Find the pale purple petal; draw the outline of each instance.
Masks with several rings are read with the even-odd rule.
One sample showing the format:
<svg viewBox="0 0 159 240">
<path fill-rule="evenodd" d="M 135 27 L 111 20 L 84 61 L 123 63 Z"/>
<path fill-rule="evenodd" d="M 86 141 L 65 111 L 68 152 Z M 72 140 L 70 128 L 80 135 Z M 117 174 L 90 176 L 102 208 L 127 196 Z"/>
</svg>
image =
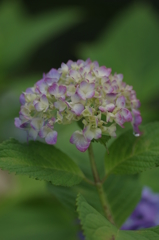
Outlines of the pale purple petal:
<svg viewBox="0 0 159 240">
<path fill-rule="evenodd" d="M 90 130 L 90 126 L 87 126 L 87 127 L 83 129 L 83 133 L 85 137 L 88 141 L 91 141 L 94 137 L 94 132 Z"/>
<path fill-rule="evenodd" d="M 66 107 L 67 106 L 66 103 L 61 100 L 60 100 L 56 102 L 54 102 L 55 109 L 56 107 L 60 112 L 64 110 Z"/>
<path fill-rule="evenodd" d="M 90 141 L 86 140 L 82 132 L 78 131 L 75 131 L 72 135 L 70 139 L 70 143 L 75 144 L 77 149 L 82 152 L 85 152 L 88 148 L 90 144 Z"/>
<path fill-rule="evenodd" d="M 131 122 L 132 120 L 132 115 L 130 111 L 128 109 L 124 108 L 121 110 L 121 113 L 124 118 L 126 122 Z"/>
<path fill-rule="evenodd" d="M 142 122 L 142 118 L 139 111 L 134 109 L 132 110 L 133 116 L 133 118 L 132 123 L 134 132 L 137 137 L 136 133 L 137 134 L 139 134 L 140 136 L 141 133 L 138 127 L 141 123 Z"/>
<path fill-rule="evenodd" d="M 98 70 L 98 73 L 100 77 L 105 77 L 103 76 L 109 77 L 109 76 L 111 72 L 111 68 L 106 68 L 105 66 L 101 66 Z"/>
<path fill-rule="evenodd" d="M 107 112 L 106 107 L 100 106 L 99 105 L 99 110 L 101 110 L 101 112 Z"/>
<path fill-rule="evenodd" d="M 40 129 L 44 124 L 44 123 L 43 119 L 39 118 L 34 118 L 31 122 L 30 124 L 33 129 L 36 130 L 40 130 Z"/>
<path fill-rule="evenodd" d="M 48 100 L 46 96 L 47 95 L 42 95 L 41 100 L 45 105 L 48 105 Z"/>
<path fill-rule="evenodd" d="M 86 100 L 86 94 L 79 88 L 78 87 L 77 92 L 78 96 L 83 100 Z"/>
<path fill-rule="evenodd" d="M 26 101 L 25 100 L 25 94 L 23 92 L 20 96 L 19 100 L 21 105 L 24 105 Z"/>
<path fill-rule="evenodd" d="M 35 109 L 38 111 L 43 111 L 44 107 L 42 102 L 38 102 L 34 104 Z"/>
<path fill-rule="evenodd" d="M 89 98 L 87 99 L 92 98 L 93 98 L 95 94 L 95 91 L 94 90 L 86 93 L 86 98 Z"/>
<path fill-rule="evenodd" d="M 55 78 L 59 80 L 60 76 L 60 74 L 57 69 L 52 68 L 45 76 L 45 77 L 54 78 L 55 80 Z"/>
<path fill-rule="evenodd" d="M 124 108 L 125 106 L 125 97 L 123 96 L 121 96 L 117 99 L 116 104 L 118 108 Z"/>
<path fill-rule="evenodd" d="M 45 139 L 46 143 L 52 145 L 56 144 L 57 140 L 57 132 L 56 131 L 52 131 L 48 133 Z"/>
<path fill-rule="evenodd" d="M 17 128 L 20 128 L 21 122 L 22 121 L 18 118 L 15 118 L 15 119 L 14 123 Z"/>
<path fill-rule="evenodd" d="M 123 123 L 124 125 L 125 120 L 123 116 L 121 114 L 119 110 L 115 115 L 115 120 L 117 124 L 118 124 L 123 128 L 124 128 Z"/>
<path fill-rule="evenodd" d="M 38 134 L 40 136 L 38 137 L 45 138 L 47 136 L 48 132 L 48 127 L 45 126 L 41 128 Z"/>
<path fill-rule="evenodd" d="M 35 140 L 37 138 L 38 132 L 32 128 L 30 128 L 27 133 L 29 134 L 27 135 Z"/>
<path fill-rule="evenodd" d="M 101 138 L 102 134 L 102 132 L 100 128 L 96 128 L 98 129 L 95 129 L 94 134 L 94 139 L 98 139 Z"/>
<path fill-rule="evenodd" d="M 27 88 L 25 92 L 28 93 L 34 93 L 34 88 Z"/>
<path fill-rule="evenodd" d="M 113 112 L 114 108 L 115 110 L 115 105 L 111 103 L 107 105 L 106 106 L 106 110 L 109 112 Z"/>
<path fill-rule="evenodd" d="M 84 81 L 83 81 L 80 83 L 80 88 L 84 90 L 86 87 L 87 89 L 88 83 Z M 89 85 L 90 85 L 90 84 L 89 83 Z"/>
<path fill-rule="evenodd" d="M 114 108 L 115 110 L 115 105 L 111 103 L 109 104 L 107 104 L 104 108 L 103 106 L 99 106 L 99 109 L 103 112 L 113 112 Z"/>
<path fill-rule="evenodd" d="M 45 94 L 47 93 L 48 85 L 43 81 L 42 81 L 38 84 L 38 88 L 40 92 L 40 93 Z"/>
<path fill-rule="evenodd" d="M 59 74 L 58 70 L 55 69 L 51 69 L 45 76 L 45 82 L 50 86 L 54 83 L 58 82 L 60 77 L 60 72 Z"/>
<path fill-rule="evenodd" d="M 73 105 L 72 110 L 77 116 L 80 116 L 83 110 L 84 110 L 84 106 L 81 104 L 77 104 L 79 103 Z"/>
<path fill-rule="evenodd" d="M 30 123 L 28 122 L 23 122 L 20 126 L 20 128 L 25 129 L 29 128 L 30 127 Z"/>
<path fill-rule="evenodd" d="M 58 93 L 58 85 L 55 83 L 53 83 L 52 86 L 50 86 L 48 90 L 51 95 L 57 95 Z"/>
<path fill-rule="evenodd" d="M 59 88 L 59 93 L 61 96 L 65 94 L 67 89 L 66 86 L 60 85 Z"/>
<path fill-rule="evenodd" d="M 69 68 L 71 67 L 71 66 L 74 62 L 72 60 L 68 60 L 68 62 L 66 63 Z"/>
<path fill-rule="evenodd" d="M 79 103 L 81 100 L 80 96 L 76 93 L 72 96 L 71 95 L 71 99 L 73 103 Z"/>
</svg>

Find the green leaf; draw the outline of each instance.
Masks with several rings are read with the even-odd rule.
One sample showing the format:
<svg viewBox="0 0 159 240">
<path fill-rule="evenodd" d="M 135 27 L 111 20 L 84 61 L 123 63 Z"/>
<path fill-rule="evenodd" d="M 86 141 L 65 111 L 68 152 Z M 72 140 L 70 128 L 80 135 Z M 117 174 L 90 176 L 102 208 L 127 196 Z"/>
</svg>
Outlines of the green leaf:
<svg viewBox="0 0 159 240">
<path fill-rule="evenodd" d="M 102 144 L 103 146 L 104 144 L 104 146 L 107 150 L 107 143 L 111 137 L 106 135 L 102 135 L 102 137 L 98 139 L 94 139 L 93 142 L 98 142 Z"/>
<path fill-rule="evenodd" d="M 29 240 L 54 240 L 52 239 L 59 240 L 63 240 L 61 239 L 70 240 L 75 240 L 78 230 L 78 226 L 75 222 L 75 217 L 72 213 L 67 211 L 63 208 L 59 202 L 52 198 L 45 198 L 41 195 L 34 198 L 28 198 L 15 205 L 14 207 L 9 206 L 4 209 L 0 211 L 0 225 L 1 239 L 6 240 Z"/>
<path fill-rule="evenodd" d="M 49 181 L 56 185 L 71 186 L 77 184 L 81 181 L 83 177 L 83 173 L 81 171 L 77 166 L 68 156 L 58 149 L 56 147 L 39 142 L 29 142 L 29 144 L 24 144 L 20 143 L 16 140 L 12 139 L 7 141 L 0 144 L 0 168 L 7 170 L 10 172 L 16 172 L 17 174 L 28 175 L 31 177 L 41 180 Z"/>
<path fill-rule="evenodd" d="M 77 209 L 86 238 L 86 240 L 138 240 L 155 240 L 159 239 L 159 227 L 152 228 L 135 231 L 123 231 L 118 229 L 113 225 L 103 216 L 87 203 L 83 196 L 79 195 L 77 199 Z"/>
<path fill-rule="evenodd" d="M 106 181 L 104 185 L 104 190 L 114 219 L 119 228 L 125 221 L 132 212 L 140 199 L 142 188 L 137 176 L 115 176 L 111 175 Z M 65 187 L 49 185 L 48 188 L 51 193 L 65 206 L 73 211 L 75 206 L 75 200 L 78 193 L 81 193 L 92 206 L 101 213 L 103 212 L 97 191 L 95 186 L 90 186 L 86 183 L 82 182 L 80 184 L 69 189 Z"/>
<path fill-rule="evenodd" d="M 134 174 L 154 168 L 159 166 L 159 122 L 153 122 L 155 123 L 150 123 L 144 126 L 141 130 L 143 133 L 140 137 L 136 137 L 133 135 L 131 130 L 121 135 L 117 140 L 113 142 L 109 149 L 110 154 L 105 157 L 105 165 L 106 171 L 108 175 L 112 173 L 119 174 Z"/>
<path fill-rule="evenodd" d="M 105 65 L 112 68 L 113 72 L 124 73 L 124 80 L 127 84 L 132 85 L 137 93 L 137 95 L 141 102 L 146 101 L 151 97 L 158 96 L 159 80 L 158 82 L 159 74 L 158 68 L 159 62 L 159 47 L 158 49 L 159 35 L 158 20 L 156 14 L 150 6 L 145 4 L 135 4 L 125 9 L 117 16 L 112 24 L 101 35 L 97 41 L 91 44 L 90 43 L 78 49 L 79 56 L 82 58 L 90 58 L 93 60 L 97 60 L 101 65 Z"/>
</svg>

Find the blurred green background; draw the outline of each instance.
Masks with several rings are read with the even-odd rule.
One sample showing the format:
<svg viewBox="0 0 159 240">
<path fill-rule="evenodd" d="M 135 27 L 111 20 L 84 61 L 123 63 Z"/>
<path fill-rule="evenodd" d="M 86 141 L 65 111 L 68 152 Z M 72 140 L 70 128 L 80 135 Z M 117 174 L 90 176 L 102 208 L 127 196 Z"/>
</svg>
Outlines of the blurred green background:
<svg viewBox="0 0 159 240">
<path fill-rule="evenodd" d="M 19 97 L 22 91 L 31 86 L 42 77 L 43 72 L 47 72 L 52 68 L 58 68 L 62 62 L 66 62 L 70 59 L 75 61 L 79 58 L 86 60 L 88 57 L 99 62 L 100 65 L 105 65 L 112 68 L 112 72 L 124 73 L 124 81 L 134 87 L 141 102 L 141 112 L 143 120 L 143 124 L 147 122 L 159 120 L 159 21 L 158 17 L 159 9 L 159 1 L 136 1 L 118 0 L 110 1 L 98 0 L 98 2 L 88 0 L 87 4 L 83 1 L 78 5 L 69 1 L 40 1 L 23 0 L 19 1 L 0 1 L 0 142 L 9 138 L 13 137 L 21 141 L 26 141 L 26 134 L 14 127 L 14 117 L 18 116 L 20 106 L 19 101 Z M 34 240 L 53 239 L 57 240 L 66 239 L 77 239 L 78 226 L 76 219 L 75 209 L 69 212 L 59 203 L 57 199 L 48 193 L 44 182 L 34 180 L 21 176 L 7 175 L 9 174 L 0 170 L 0 230 L 1 240 L 18 240 L 25 239 Z M 88 155 L 77 152 L 73 145 L 70 146 L 69 141 L 71 134 L 76 126 L 69 126 L 67 130 L 59 127 L 59 137 L 57 146 L 71 156 L 74 160 L 83 170 L 89 168 Z M 151 187 L 154 191 L 159 192 L 159 169 L 141 174 L 140 179 L 141 183 Z M 103 148 L 98 146 L 96 149 L 96 155 L 102 160 L 105 154 Z M 102 162 L 98 170 L 103 169 Z"/>
</svg>

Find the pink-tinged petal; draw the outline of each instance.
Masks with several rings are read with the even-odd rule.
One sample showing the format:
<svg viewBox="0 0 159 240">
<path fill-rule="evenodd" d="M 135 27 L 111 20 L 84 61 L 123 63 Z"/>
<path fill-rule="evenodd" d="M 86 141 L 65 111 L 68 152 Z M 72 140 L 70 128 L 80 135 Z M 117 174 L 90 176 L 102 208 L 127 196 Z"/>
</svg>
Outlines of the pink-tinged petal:
<svg viewBox="0 0 159 240">
<path fill-rule="evenodd" d="M 83 133 L 85 137 L 88 141 L 91 141 L 94 137 L 94 133 L 95 132 L 91 131 L 90 126 L 87 126 L 87 127 L 83 129 Z"/>
<path fill-rule="evenodd" d="M 39 118 L 35 118 L 31 121 L 30 126 L 35 130 L 40 130 L 41 128 L 44 124 L 44 123 L 43 119 Z"/>
<path fill-rule="evenodd" d="M 45 83 L 49 86 L 50 86 L 54 83 L 57 83 L 58 81 L 59 80 L 55 78 L 51 78 L 47 77 L 45 79 Z"/>
<path fill-rule="evenodd" d="M 86 94 L 79 88 L 77 88 L 77 93 L 79 97 L 83 100 L 86 100 Z"/>
<path fill-rule="evenodd" d="M 98 128 L 94 130 L 94 139 L 98 139 L 101 138 L 102 134 L 102 132 L 100 128 Z"/>
<path fill-rule="evenodd" d="M 107 68 L 104 66 L 103 66 L 98 69 L 98 73 L 99 77 L 105 77 L 103 76 L 109 77 L 109 76 L 111 72 L 111 68 Z"/>
<path fill-rule="evenodd" d="M 58 85 L 55 83 L 53 83 L 52 86 L 50 86 L 48 90 L 50 94 L 56 96 L 58 93 Z"/>
<path fill-rule="evenodd" d="M 118 79 L 121 81 L 123 80 L 123 74 L 117 74 Z"/>
<path fill-rule="evenodd" d="M 119 124 L 123 129 L 124 127 L 123 125 L 125 121 L 124 117 L 119 113 L 121 112 L 117 112 L 115 115 L 115 120 L 117 124 Z"/>
<path fill-rule="evenodd" d="M 48 89 L 48 85 L 43 81 L 44 82 L 39 83 L 38 88 L 40 92 L 40 93 L 45 94 L 46 94 Z"/>
<path fill-rule="evenodd" d="M 42 95 L 41 100 L 41 101 L 47 105 L 48 104 L 48 100 L 46 96 L 47 95 Z"/>
<path fill-rule="evenodd" d="M 133 119 L 132 123 L 135 137 L 136 136 L 140 136 L 141 134 L 141 133 L 138 127 L 141 123 L 142 122 L 142 118 L 139 111 L 138 111 L 134 109 L 133 110 Z"/>
<path fill-rule="evenodd" d="M 98 139 L 101 138 L 101 133 L 102 135 L 101 129 L 98 128 L 94 129 L 89 126 L 87 126 L 83 131 L 85 138 L 90 141 L 94 138 L 94 139 Z"/>
<path fill-rule="evenodd" d="M 27 132 L 29 137 L 33 138 L 33 140 L 36 140 L 38 133 L 37 131 L 32 128 L 30 128 Z"/>
<path fill-rule="evenodd" d="M 134 118 L 134 120 L 135 124 L 140 125 L 142 121 L 142 118 L 139 111 L 134 109 L 132 111 Z"/>
<path fill-rule="evenodd" d="M 67 64 L 63 63 L 61 64 L 61 68 L 58 69 L 60 73 L 64 73 L 64 74 L 68 73 L 69 68 L 68 68 Z"/>
<path fill-rule="evenodd" d="M 59 88 L 59 93 L 61 96 L 65 94 L 67 89 L 66 86 L 60 85 Z"/>
<path fill-rule="evenodd" d="M 52 131 L 48 133 L 45 139 L 46 143 L 52 145 L 56 144 L 57 140 L 57 132 L 56 131 Z"/>
<path fill-rule="evenodd" d="M 60 74 L 57 69 L 52 68 L 45 76 L 45 77 L 57 79 L 59 80 L 60 76 Z"/>
<path fill-rule="evenodd" d="M 23 122 L 20 126 L 20 128 L 25 129 L 29 128 L 30 126 L 29 122 Z"/>
<path fill-rule="evenodd" d="M 31 93 L 31 94 L 35 93 L 34 90 L 34 88 L 27 88 L 25 92 L 27 93 Z"/>
<path fill-rule="evenodd" d="M 70 143 L 75 144 L 77 149 L 82 152 L 85 152 L 88 148 L 90 144 L 90 141 L 86 140 L 82 132 L 78 131 L 75 131 L 72 135 L 70 139 Z"/>
<path fill-rule="evenodd" d="M 93 83 L 94 82 L 95 84 L 96 79 L 95 81 L 95 76 L 91 76 L 93 75 L 89 72 L 89 73 L 85 75 L 85 79 L 89 81 L 89 83 Z"/>
<path fill-rule="evenodd" d="M 86 97 L 87 99 L 92 98 L 94 97 L 95 93 L 94 89 L 93 91 L 86 93 Z"/>
<path fill-rule="evenodd" d="M 126 122 L 131 122 L 132 120 L 132 115 L 130 111 L 128 109 L 124 108 L 121 110 L 121 113 L 124 118 Z"/>
<path fill-rule="evenodd" d="M 20 96 L 19 100 L 21 105 L 24 105 L 26 101 L 25 100 L 25 94 L 23 92 Z"/>
<path fill-rule="evenodd" d="M 92 63 L 92 62 L 89 57 L 85 62 L 86 65 Z"/>
<path fill-rule="evenodd" d="M 115 105 L 111 103 L 107 105 L 106 106 L 106 110 L 109 112 L 113 112 L 114 108 L 115 110 Z"/>
<path fill-rule="evenodd" d="M 99 109 L 103 112 L 113 112 L 114 108 L 115 110 L 115 105 L 111 103 L 109 104 L 107 104 L 104 108 L 103 106 L 99 106 Z"/>
<path fill-rule="evenodd" d="M 38 134 L 40 136 L 38 137 L 45 138 L 47 136 L 48 132 L 48 128 L 49 127 L 45 126 L 41 128 Z"/>
<path fill-rule="evenodd" d="M 80 116 L 83 110 L 84 110 L 84 106 L 81 104 L 77 104 L 79 103 L 73 105 L 72 110 L 77 116 Z"/>
<path fill-rule="evenodd" d="M 117 99 L 116 104 L 118 108 L 124 108 L 125 106 L 125 97 L 123 96 L 121 96 Z"/>
<path fill-rule="evenodd" d="M 80 84 L 80 88 L 83 90 L 84 90 L 88 87 L 88 83 L 84 81 L 83 80 Z"/>
<path fill-rule="evenodd" d="M 84 65 L 85 62 L 83 60 L 79 59 L 77 61 L 77 65 Z"/>
<path fill-rule="evenodd" d="M 96 68 L 100 67 L 99 66 L 99 63 L 97 61 L 93 61 L 95 62 L 92 62 L 92 65 Z"/>
<path fill-rule="evenodd" d="M 43 111 L 44 107 L 42 102 L 38 102 L 34 104 L 35 109 L 40 112 L 41 111 Z"/>
<path fill-rule="evenodd" d="M 107 93 L 106 96 L 107 100 L 113 101 L 113 99 L 114 101 L 117 95 L 117 93 Z"/>
<path fill-rule="evenodd" d="M 81 78 L 81 76 L 78 71 L 74 70 L 70 70 L 70 77 L 76 81 L 77 83 Z"/>
<path fill-rule="evenodd" d="M 99 105 L 99 110 L 102 112 L 107 112 L 106 107 L 100 106 Z"/>
<path fill-rule="evenodd" d="M 86 100 L 87 98 L 91 98 L 95 95 L 95 91 L 94 90 L 95 84 L 93 83 L 90 84 L 84 81 L 82 81 L 79 88 L 77 89 L 77 93 L 80 97 L 81 99 Z"/>
<path fill-rule="evenodd" d="M 69 68 L 71 68 L 71 66 L 74 62 L 72 60 L 68 60 L 68 62 L 66 63 Z"/>
<path fill-rule="evenodd" d="M 135 137 L 136 136 L 140 136 L 141 134 L 141 133 L 138 127 L 141 123 L 142 122 L 142 118 L 139 111 L 138 111 L 134 109 L 132 111 L 133 115 L 133 119 L 132 123 Z"/>
<path fill-rule="evenodd" d="M 51 69 L 45 76 L 45 82 L 50 86 L 54 83 L 58 82 L 60 77 L 60 72 L 59 74 L 58 70 L 55 69 Z"/>
<path fill-rule="evenodd" d="M 132 108 L 139 108 L 141 104 L 139 100 L 137 99 L 135 99 L 131 101 L 131 104 Z"/>
</svg>

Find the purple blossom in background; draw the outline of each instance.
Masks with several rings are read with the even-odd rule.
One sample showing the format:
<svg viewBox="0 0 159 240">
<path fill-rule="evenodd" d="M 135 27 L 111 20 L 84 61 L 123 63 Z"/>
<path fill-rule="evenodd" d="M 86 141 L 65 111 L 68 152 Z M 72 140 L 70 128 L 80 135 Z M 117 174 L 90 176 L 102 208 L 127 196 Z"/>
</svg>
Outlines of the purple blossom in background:
<svg viewBox="0 0 159 240">
<path fill-rule="evenodd" d="M 81 240 L 85 240 L 85 238 L 82 232 L 79 232 L 78 235 L 78 239 Z"/>
<path fill-rule="evenodd" d="M 143 228 L 148 228 L 153 227 L 157 225 L 159 225 L 159 194 L 156 194 L 151 191 L 148 187 L 144 187 L 141 199 L 134 211 L 131 215 L 126 221 L 121 228 L 123 230 L 135 230 Z"/>
<path fill-rule="evenodd" d="M 148 228 L 153 227 L 157 225 L 159 225 L 159 194 L 153 193 L 150 188 L 146 187 L 145 186 L 142 192 L 142 196 L 140 201 L 131 215 L 126 221 L 121 228 L 121 230 L 137 230 L 143 228 Z M 84 240 L 85 238 L 82 232 L 81 232 L 78 234 L 79 240 Z"/>
</svg>

